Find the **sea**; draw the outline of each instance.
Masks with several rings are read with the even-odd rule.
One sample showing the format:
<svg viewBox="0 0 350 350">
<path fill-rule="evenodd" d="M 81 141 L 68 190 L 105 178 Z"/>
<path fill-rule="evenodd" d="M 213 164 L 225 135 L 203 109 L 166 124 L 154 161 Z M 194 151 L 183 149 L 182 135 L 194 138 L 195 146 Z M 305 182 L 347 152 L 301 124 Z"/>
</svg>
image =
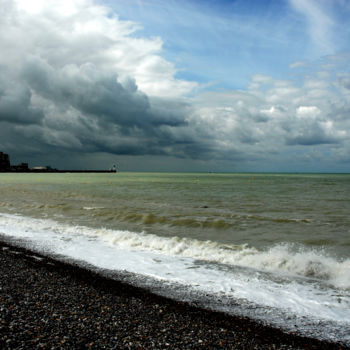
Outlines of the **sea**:
<svg viewBox="0 0 350 350">
<path fill-rule="evenodd" d="M 155 293 L 203 307 L 242 317 L 248 317 L 258 322 L 302 335 L 325 340 L 338 341 L 350 346 L 350 174 L 188 173 L 138 173 L 119 172 L 102 174 L 86 173 L 0 173 L 0 238 L 29 248 L 33 251 L 76 263 L 114 276 L 134 285 L 149 289 Z"/>
</svg>

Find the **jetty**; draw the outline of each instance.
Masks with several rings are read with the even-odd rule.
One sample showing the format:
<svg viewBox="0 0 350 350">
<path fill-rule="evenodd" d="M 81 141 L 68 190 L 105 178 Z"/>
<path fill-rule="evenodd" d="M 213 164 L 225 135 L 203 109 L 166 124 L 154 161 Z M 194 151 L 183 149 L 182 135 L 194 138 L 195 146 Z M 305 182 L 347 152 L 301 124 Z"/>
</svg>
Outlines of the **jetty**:
<svg viewBox="0 0 350 350">
<path fill-rule="evenodd" d="M 115 164 L 108 170 L 61 170 L 54 168 L 50 166 L 37 166 L 30 168 L 28 163 L 21 163 L 18 165 L 11 165 L 10 156 L 4 152 L 0 152 L 0 172 L 5 172 L 28 173 L 116 173 L 117 171 Z"/>
</svg>

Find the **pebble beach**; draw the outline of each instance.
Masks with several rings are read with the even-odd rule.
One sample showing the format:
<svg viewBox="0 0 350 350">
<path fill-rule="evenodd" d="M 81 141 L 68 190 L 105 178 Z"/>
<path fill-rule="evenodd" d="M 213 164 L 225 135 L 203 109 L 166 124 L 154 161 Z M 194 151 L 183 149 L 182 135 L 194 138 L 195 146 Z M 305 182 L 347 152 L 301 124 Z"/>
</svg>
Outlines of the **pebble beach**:
<svg viewBox="0 0 350 350">
<path fill-rule="evenodd" d="M 340 343 L 330 343 L 286 333 L 268 326 L 249 320 L 203 309 L 153 294 L 148 291 L 96 273 L 73 264 L 56 260 L 6 242 L 0 242 L 0 349 L 78 349 L 82 348 L 103 349 L 280 349 L 349 349 Z"/>
</svg>

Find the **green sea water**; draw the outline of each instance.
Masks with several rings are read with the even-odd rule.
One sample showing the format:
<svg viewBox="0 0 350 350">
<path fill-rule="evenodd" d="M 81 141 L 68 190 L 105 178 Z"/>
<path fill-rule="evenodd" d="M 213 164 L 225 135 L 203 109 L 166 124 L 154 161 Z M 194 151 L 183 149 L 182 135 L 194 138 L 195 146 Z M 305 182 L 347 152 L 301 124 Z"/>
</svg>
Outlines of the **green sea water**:
<svg viewBox="0 0 350 350">
<path fill-rule="evenodd" d="M 128 173 L 106 174 L 50 174 L 10 173 L 0 175 L 0 211 L 10 213 L 17 213 L 37 218 L 53 218 L 61 222 L 98 227 L 144 232 L 168 237 L 177 236 L 233 244 L 246 244 L 260 248 L 283 242 L 325 249 L 331 254 L 344 258 L 350 256 L 350 174 L 228 174 L 184 173 Z"/>
</svg>

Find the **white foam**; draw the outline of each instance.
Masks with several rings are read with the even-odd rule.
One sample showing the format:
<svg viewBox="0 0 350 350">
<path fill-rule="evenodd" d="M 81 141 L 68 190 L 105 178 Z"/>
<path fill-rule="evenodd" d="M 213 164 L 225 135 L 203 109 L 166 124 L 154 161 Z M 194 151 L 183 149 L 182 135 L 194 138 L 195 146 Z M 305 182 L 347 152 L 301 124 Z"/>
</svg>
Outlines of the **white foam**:
<svg viewBox="0 0 350 350">
<path fill-rule="evenodd" d="M 200 260 L 223 264 L 253 268 L 264 271 L 275 272 L 320 280 L 328 283 L 337 288 L 350 289 L 350 258 L 340 262 L 321 251 L 301 249 L 295 250 L 291 245 L 285 244 L 276 245 L 267 250 L 260 250 L 244 245 L 232 245 L 209 241 L 201 241 L 193 239 L 174 237 L 170 238 L 149 234 L 117 230 L 101 229 L 96 229 L 80 226 L 71 226 L 58 224 L 49 220 L 19 219 L 9 215 L 1 214 L 3 224 L 7 220 L 10 226 L 12 221 L 16 220 L 16 227 L 24 226 L 22 230 L 26 231 L 29 226 L 44 230 L 58 230 L 62 236 L 68 238 L 78 234 L 103 241 L 113 246 L 129 250 L 146 251 L 160 253 L 169 256 L 187 257 Z"/>
<path fill-rule="evenodd" d="M 103 207 L 88 207 L 84 206 L 83 209 L 86 210 L 90 210 L 103 209 Z"/>
<path fill-rule="evenodd" d="M 14 215 L 0 214 L 0 234 L 29 241 L 39 250 L 63 255 L 69 258 L 85 261 L 99 268 L 122 271 L 123 270 L 171 283 L 175 282 L 191 289 L 235 299 L 263 307 L 280 309 L 287 313 L 325 322 L 335 322 L 343 327 L 350 327 L 350 291 L 346 289 L 337 289 L 313 279 L 293 278 L 291 274 L 321 278 L 339 287 L 349 287 L 349 260 L 341 262 L 312 251 L 300 251 L 294 252 L 286 245 L 276 246 L 264 252 L 245 246 L 223 245 L 213 242 L 201 242 L 196 240 L 162 237 L 133 232 L 64 225 L 51 220 L 37 219 Z M 272 270 L 278 271 L 278 274 L 265 273 Z M 289 272 L 287 275 L 280 272 Z"/>
</svg>

